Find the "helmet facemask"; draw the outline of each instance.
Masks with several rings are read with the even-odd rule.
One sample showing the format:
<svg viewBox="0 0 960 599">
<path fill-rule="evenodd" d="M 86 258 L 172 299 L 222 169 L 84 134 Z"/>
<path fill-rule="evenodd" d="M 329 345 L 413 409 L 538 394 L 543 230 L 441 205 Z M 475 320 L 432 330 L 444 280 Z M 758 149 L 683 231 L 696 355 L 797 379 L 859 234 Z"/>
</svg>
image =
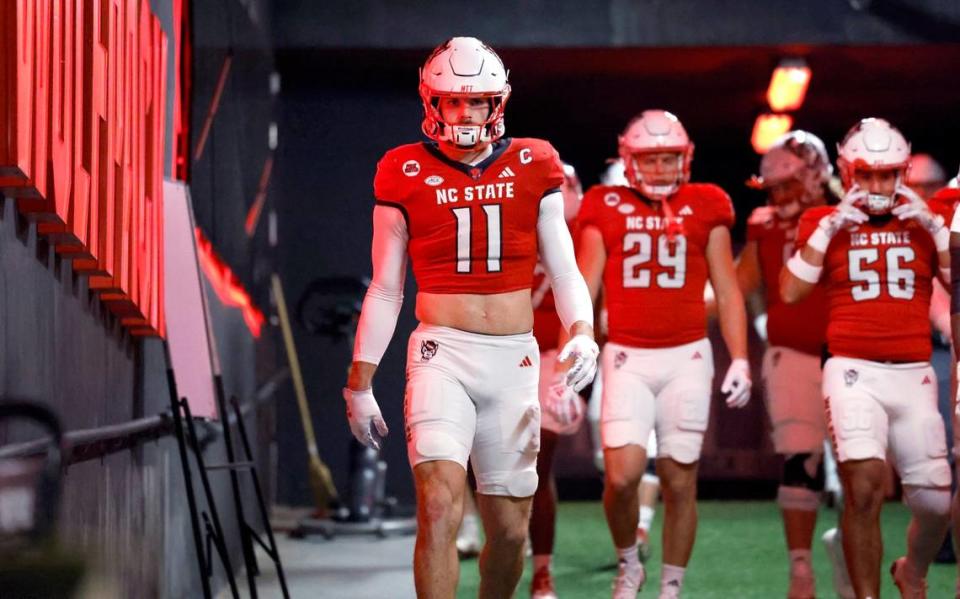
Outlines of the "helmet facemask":
<svg viewBox="0 0 960 599">
<path fill-rule="evenodd" d="M 509 73 L 495 52 L 478 39 L 466 37 L 458 37 L 449 40 L 435 49 L 420 70 L 420 83 L 419 90 L 424 110 L 422 129 L 426 136 L 436 141 L 449 143 L 461 149 L 470 149 L 490 143 L 505 135 L 504 109 L 511 90 L 507 78 Z M 445 120 L 440 107 L 442 99 L 455 97 L 465 100 L 483 98 L 488 102 L 489 110 L 485 119 L 478 123 L 462 124 Z"/>
<path fill-rule="evenodd" d="M 652 200 L 660 200 L 665 199 L 677 191 L 681 185 L 689 180 L 694 147 L 682 125 L 675 115 L 663 110 L 647 110 L 630 121 L 618 141 L 619 153 L 625 167 L 625 175 L 630 185 Z M 675 153 L 677 157 L 675 180 L 667 183 L 648 181 L 644 176 L 639 163 L 643 156 L 655 153 Z"/>
<path fill-rule="evenodd" d="M 895 188 L 901 185 L 909 165 L 910 145 L 899 130 L 883 119 L 868 118 L 862 120 L 849 131 L 838 145 L 838 164 L 844 188 L 848 190 L 857 183 L 856 172 L 894 172 L 894 184 L 889 194 L 872 192 L 865 188 L 868 193 L 862 204 L 865 211 L 872 215 L 886 215 L 895 207 Z"/>
</svg>

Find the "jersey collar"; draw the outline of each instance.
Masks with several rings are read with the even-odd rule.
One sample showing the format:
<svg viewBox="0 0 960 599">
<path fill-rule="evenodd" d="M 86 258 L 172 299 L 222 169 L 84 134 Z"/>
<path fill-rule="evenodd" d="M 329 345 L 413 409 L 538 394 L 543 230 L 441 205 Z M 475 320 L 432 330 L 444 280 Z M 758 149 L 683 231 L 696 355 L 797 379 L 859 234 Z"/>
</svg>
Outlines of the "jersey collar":
<svg viewBox="0 0 960 599">
<path fill-rule="evenodd" d="M 490 165 L 494 163 L 509 147 L 512 142 L 512 138 L 503 138 L 492 143 L 492 151 L 490 155 L 478 164 L 474 165 L 469 165 L 448 158 L 443 152 L 439 150 L 437 142 L 423 142 L 424 149 L 430 154 L 443 163 L 453 168 L 462 172 L 471 178 L 478 179 Z"/>
</svg>

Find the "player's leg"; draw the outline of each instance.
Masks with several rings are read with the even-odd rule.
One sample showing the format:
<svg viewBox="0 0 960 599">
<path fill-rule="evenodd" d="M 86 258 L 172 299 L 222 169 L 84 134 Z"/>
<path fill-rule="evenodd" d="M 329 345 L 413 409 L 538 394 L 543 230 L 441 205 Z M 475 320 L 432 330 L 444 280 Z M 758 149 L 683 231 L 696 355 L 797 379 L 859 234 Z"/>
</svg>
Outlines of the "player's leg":
<svg viewBox="0 0 960 599">
<path fill-rule="evenodd" d="M 523 569 L 523 549 L 526 537 L 532 497 L 518 497 L 478 494 L 477 503 L 483 524 L 487 541 L 480 556 L 480 587 L 478 595 L 479 599 L 497 599 L 507 597 L 512 597 Z"/>
<path fill-rule="evenodd" d="M 411 335 L 407 350 L 407 382 L 404 405 L 408 457 L 413 468 L 417 497 L 418 530 L 414 556 L 414 578 L 419 598 L 448 598 L 454 595 L 459 574 L 456 544 L 456 535 L 461 521 L 466 482 L 466 468 L 477 428 L 477 410 L 468 394 L 464 379 L 454 374 L 466 372 L 464 351 L 470 349 L 452 330 L 422 325 Z"/>
<path fill-rule="evenodd" d="M 639 560 L 636 533 L 638 522 L 638 485 L 646 465 L 646 446 L 654 421 L 654 396 L 642 374 L 645 363 L 644 357 L 648 353 L 607 342 L 602 354 L 603 388 L 601 416 L 601 429 L 604 448 L 604 484 L 603 503 L 607 522 L 618 557 L 619 569 L 614 588 L 614 598 L 634 597 L 644 581 L 645 573 Z"/>
<path fill-rule="evenodd" d="M 949 526 L 950 491 L 951 473 L 946 459 L 947 447 L 944 424 L 937 406 L 937 386 L 933 368 L 928 365 L 918 368 L 891 369 L 889 385 L 900 395 L 890 411 L 890 444 L 894 460 L 904 485 L 904 500 L 912 515 L 907 534 L 907 555 L 895 562 L 892 572 L 901 592 L 918 593 L 924 588 L 927 570 L 939 551 Z"/>
<path fill-rule="evenodd" d="M 421 463 L 414 467 L 414 477 L 417 500 L 417 536 L 414 554 L 414 576 L 418 599 L 446 599 L 455 595 L 459 574 L 458 558 L 455 543 L 455 537 L 462 513 L 463 496 L 466 485 L 466 473 L 463 466 L 455 462 L 441 460 Z"/>
<path fill-rule="evenodd" d="M 650 531 L 653 523 L 660 494 L 660 482 L 656 472 L 656 434 L 652 430 L 647 448 L 647 465 L 638 488 L 638 501 L 639 505 L 637 535 L 638 549 L 641 561 L 646 562 L 651 553 Z"/>
<path fill-rule="evenodd" d="M 882 390 L 883 369 L 868 361 L 834 357 L 827 360 L 823 370 L 823 394 L 826 399 L 828 425 L 839 465 L 839 473 L 843 485 L 844 503 L 841 518 L 842 545 L 849 576 L 857 597 L 878 597 L 882 547 L 879 518 L 884 496 L 883 484 L 886 474 L 885 458 L 887 449 L 888 429 L 887 415 L 874 392 Z"/>
<path fill-rule="evenodd" d="M 663 565 L 661 577 L 661 597 L 674 597 L 679 595 L 696 536 L 697 524 L 696 500 L 698 465 L 704 437 L 709 419 L 713 372 L 712 350 L 708 340 L 705 339 L 669 350 L 664 363 L 669 380 L 656 397 L 658 449 L 657 470 L 659 475 L 664 506 L 663 531 Z"/>
<path fill-rule="evenodd" d="M 558 434 L 541 427 L 541 446 L 537 461 L 538 486 L 533 501 L 529 530 L 533 556 L 533 578 L 531 584 L 531 598 L 536 599 L 544 599 L 555 596 L 551 574 L 556 522 L 557 493 L 555 479 L 552 472 L 554 453 L 557 444 Z"/>
<path fill-rule="evenodd" d="M 763 372 L 768 410 L 771 418 L 775 451 L 783 457 L 783 470 L 777 498 L 781 510 L 790 564 L 790 583 L 788 597 L 799 599 L 812 598 L 815 593 L 811 547 L 824 481 L 822 452 L 826 429 L 821 392 L 820 358 L 783 347 L 770 347 L 764 355 Z"/>
<path fill-rule="evenodd" d="M 884 496 L 883 483 L 886 473 L 886 465 L 882 459 L 873 459 L 840 461 L 839 470 L 844 492 L 844 508 L 841 518 L 842 544 L 848 572 L 857 597 L 879 597 L 880 572 L 882 553 L 882 542 L 879 518 Z"/>
<path fill-rule="evenodd" d="M 538 485 L 537 456 L 540 446 L 540 409 L 538 397 L 539 351 L 532 335 L 515 335 L 499 337 L 472 335 L 470 339 L 469 362 L 463 366 L 473 368 L 468 390 L 476 405 L 477 423 L 471 454 L 471 463 L 477 479 L 477 503 L 487 540 L 480 556 L 480 586 L 479 595 L 482 599 L 512 596 L 523 570 L 523 553 L 528 531 L 532 499 Z"/>
</svg>

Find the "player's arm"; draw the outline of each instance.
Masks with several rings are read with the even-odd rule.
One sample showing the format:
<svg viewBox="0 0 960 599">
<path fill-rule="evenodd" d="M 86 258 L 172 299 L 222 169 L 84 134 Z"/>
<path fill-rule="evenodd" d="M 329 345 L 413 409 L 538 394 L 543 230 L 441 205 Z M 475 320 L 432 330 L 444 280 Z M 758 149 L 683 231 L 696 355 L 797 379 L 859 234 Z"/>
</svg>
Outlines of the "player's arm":
<svg viewBox="0 0 960 599">
<path fill-rule="evenodd" d="M 552 285 L 558 315 L 564 328 L 571 338 L 564 346 L 558 358 L 561 362 L 573 357 L 574 363 L 568 371 L 566 382 L 577 391 L 590 382 L 596 370 L 596 361 L 599 351 L 594 340 L 593 323 L 593 310 L 590 292 L 577 266 L 572 240 L 564 218 L 562 193 L 553 191 L 541 200 L 537 226 L 538 230 L 540 260 L 544 267 Z"/>
<path fill-rule="evenodd" d="M 732 359 L 745 359 L 747 355 L 746 328 L 746 309 L 733 262 L 729 229 L 723 226 L 718 226 L 713 228 L 709 236 L 706 251 L 711 283 L 714 289 L 722 334 Z"/>
<path fill-rule="evenodd" d="M 754 239 L 746 243 L 736 262 L 736 276 L 739 288 L 744 297 L 750 296 L 760 288 L 762 281 L 759 259 L 758 244 Z"/>
<path fill-rule="evenodd" d="M 714 289 L 722 334 L 731 357 L 731 363 L 721 387 L 722 392 L 728 394 L 726 401 L 729 407 L 743 407 L 749 401 L 751 384 L 747 354 L 746 309 L 734 266 L 731 245 L 730 230 L 724 226 L 715 226 L 710 233 L 706 249 L 706 253 L 711 283 Z"/>
<path fill-rule="evenodd" d="M 371 423 L 381 436 L 385 436 L 388 431 L 372 391 L 372 378 L 394 332 L 402 304 L 406 271 L 408 234 L 406 222 L 402 213 L 398 208 L 378 204 L 373 211 L 373 238 L 371 251 L 373 268 L 373 275 L 362 305 L 355 340 L 353 359 L 343 394 L 347 404 L 348 417 L 353 434 L 360 442 L 375 447 L 379 446 L 371 428 Z"/>
<path fill-rule="evenodd" d="M 780 291 L 781 297 L 785 303 L 790 304 L 800 302 L 812 292 L 816 285 L 822 272 L 823 263 L 825 255 L 823 251 L 813 248 L 808 244 L 796 252 L 783 267 L 780 274 Z"/>
<path fill-rule="evenodd" d="M 949 251 L 951 258 L 950 266 L 951 274 L 951 285 L 946 288 L 951 291 L 950 296 L 950 306 L 953 347 L 960 348 L 960 219 L 955 215 L 951 228 L 949 246 Z M 956 214 L 960 214 L 959 209 Z"/>
</svg>

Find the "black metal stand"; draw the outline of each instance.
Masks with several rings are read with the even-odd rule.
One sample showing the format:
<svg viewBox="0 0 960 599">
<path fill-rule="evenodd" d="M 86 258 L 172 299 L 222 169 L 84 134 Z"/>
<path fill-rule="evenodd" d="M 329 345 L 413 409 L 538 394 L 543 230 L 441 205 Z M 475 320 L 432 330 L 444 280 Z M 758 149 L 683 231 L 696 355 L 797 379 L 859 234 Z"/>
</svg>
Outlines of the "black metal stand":
<svg viewBox="0 0 960 599">
<path fill-rule="evenodd" d="M 249 465 L 249 470 L 257 500 L 258 509 L 267 539 L 267 544 L 262 540 L 255 530 L 244 522 L 243 528 L 246 532 L 247 536 L 261 546 L 274 563 L 281 588 L 284 598 L 289 599 L 289 594 L 279 553 L 269 519 L 266 505 L 248 437 L 246 432 L 240 405 L 237 397 L 231 397 L 231 404 L 237 419 L 238 427 L 246 461 Z"/>
<path fill-rule="evenodd" d="M 175 435 L 177 440 L 191 520 L 191 524 L 204 598 L 213 599 L 213 595 L 210 580 L 213 572 L 212 545 L 216 547 L 234 598 L 239 599 L 239 593 L 228 553 L 226 550 L 219 518 L 206 474 L 203 459 L 187 402 L 179 399 L 168 346 L 165 340 L 163 344 L 167 365 L 167 378 Z M 187 450 L 188 445 L 192 450 L 197 461 L 207 500 L 209 514 L 205 511 L 201 513 L 198 507 L 193 483 L 192 472 Z M 201 514 L 206 534 L 205 539 L 201 531 Z"/>
</svg>

